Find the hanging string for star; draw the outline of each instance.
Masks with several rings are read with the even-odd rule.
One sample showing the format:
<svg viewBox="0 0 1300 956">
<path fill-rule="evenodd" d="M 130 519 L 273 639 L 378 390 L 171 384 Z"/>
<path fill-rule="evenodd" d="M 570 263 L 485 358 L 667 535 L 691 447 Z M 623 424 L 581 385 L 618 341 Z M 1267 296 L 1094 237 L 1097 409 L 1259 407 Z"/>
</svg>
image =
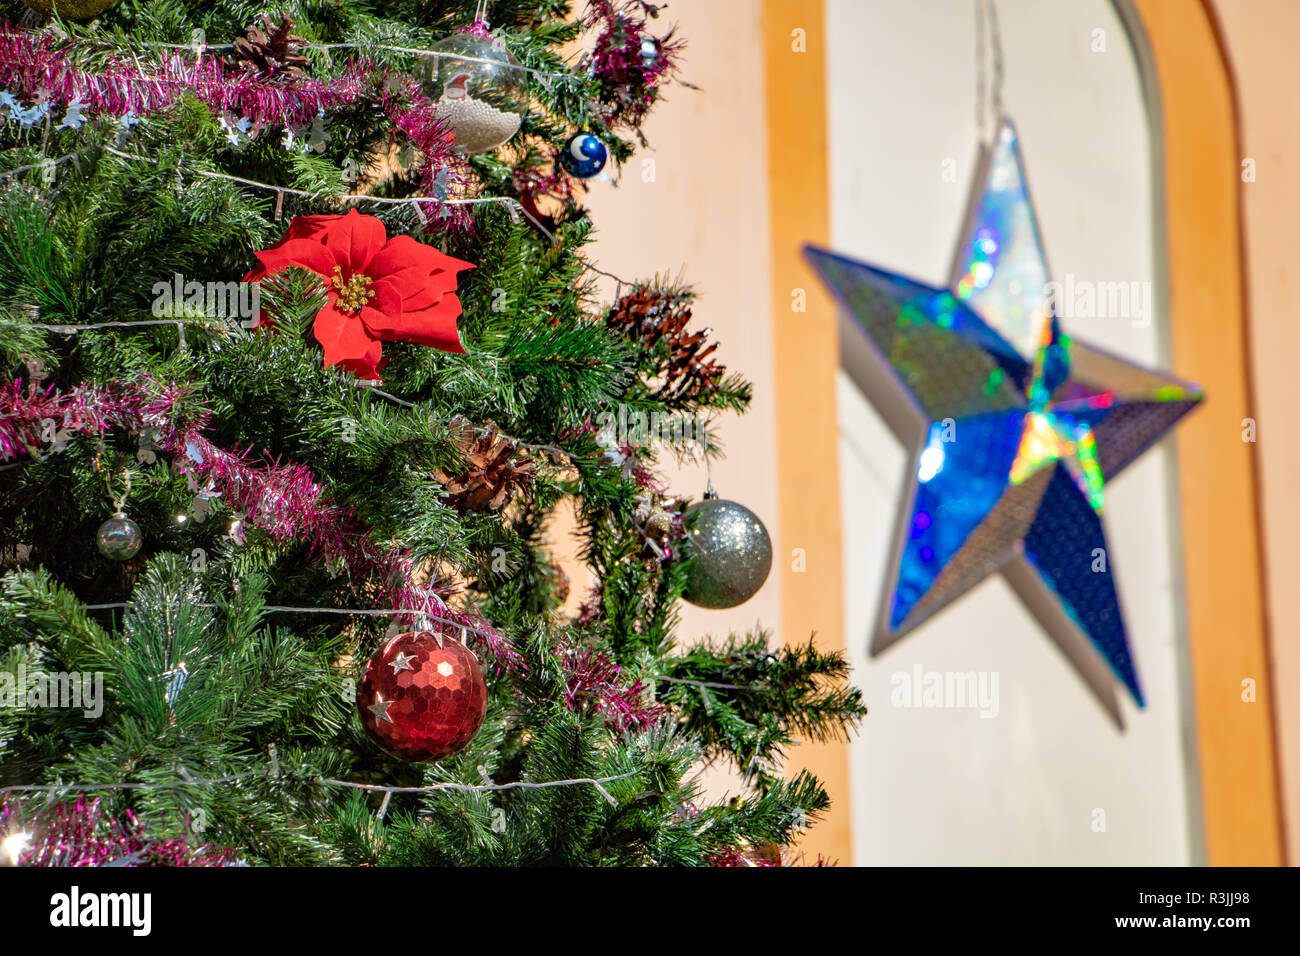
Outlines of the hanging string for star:
<svg viewBox="0 0 1300 956">
<path fill-rule="evenodd" d="M 975 0 L 976 79 L 975 118 L 977 133 L 983 142 L 990 140 L 1003 113 L 1002 93 L 1004 77 L 1003 56 L 995 0 Z"/>
</svg>

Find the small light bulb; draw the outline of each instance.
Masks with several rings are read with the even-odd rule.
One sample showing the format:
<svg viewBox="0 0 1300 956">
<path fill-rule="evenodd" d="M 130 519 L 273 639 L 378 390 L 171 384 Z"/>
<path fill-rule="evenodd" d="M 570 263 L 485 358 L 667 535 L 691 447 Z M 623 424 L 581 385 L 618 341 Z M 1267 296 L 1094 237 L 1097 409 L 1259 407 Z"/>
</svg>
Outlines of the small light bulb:
<svg viewBox="0 0 1300 956">
<path fill-rule="evenodd" d="M 27 832 L 19 832 L 6 836 L 0 843 L 2 847 L 10 865 L 17 865 L 19 858 L 30 846 L 32 834 Z"/>
</svg>

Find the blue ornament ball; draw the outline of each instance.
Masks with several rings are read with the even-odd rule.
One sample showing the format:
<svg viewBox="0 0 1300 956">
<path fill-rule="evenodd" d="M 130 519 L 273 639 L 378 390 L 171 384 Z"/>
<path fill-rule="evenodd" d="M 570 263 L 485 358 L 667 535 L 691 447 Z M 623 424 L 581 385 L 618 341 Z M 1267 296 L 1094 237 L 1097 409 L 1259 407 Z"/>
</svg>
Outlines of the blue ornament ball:
<svg viewBox="0 0 1300 956">
<path fill-rule="evenodd" d="M 573 134 L 566 142 L 560 154 L 560 162 L 564 169 L 571 174 L 583 178 L 589 178 L 598 174 L 605 166 L 608 156 L 607 146 L 594 135 L 584 132 Z"/>
</svg>

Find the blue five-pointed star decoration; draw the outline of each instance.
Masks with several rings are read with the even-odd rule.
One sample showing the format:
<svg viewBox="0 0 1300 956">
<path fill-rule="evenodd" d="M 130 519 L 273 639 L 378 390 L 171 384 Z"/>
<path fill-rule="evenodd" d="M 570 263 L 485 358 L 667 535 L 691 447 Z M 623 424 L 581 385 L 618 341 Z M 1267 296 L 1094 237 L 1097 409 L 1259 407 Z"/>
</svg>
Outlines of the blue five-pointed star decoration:
<svg viewBox="0 0 1300 956">
<path fill-rule="evenodd" d="M 1060 328 L 1014 127 L 1005 119 L 985 156 L 949 288 L 940 289 L 814 248 L 806 251 L 812 263 L 854 317 L 869 344 L 875 371 L 870 393 L 902 439 L 913 444 L 909 481 L 872 652 L 878 652 L 994 572 L 1002 572 L 1118 721 L 1122 723 L 1108 666 L 1141 706 L 1143 700 L 1118 598 L 1101 517 L 1107 483 L 1161 438 L 1203 398 L 1199 388 L 1070 339 Z"/>
</svg>

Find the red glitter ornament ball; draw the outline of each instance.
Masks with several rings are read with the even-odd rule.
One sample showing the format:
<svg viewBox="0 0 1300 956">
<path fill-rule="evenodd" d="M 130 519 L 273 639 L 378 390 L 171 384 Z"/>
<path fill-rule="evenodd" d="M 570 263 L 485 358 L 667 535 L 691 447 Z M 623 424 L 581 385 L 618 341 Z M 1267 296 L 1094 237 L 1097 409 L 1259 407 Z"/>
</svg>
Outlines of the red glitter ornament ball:
<svg viewBox="0 0 1300 956">
<path fill-rule="evenodd" d="M 425 631 L 406 632 L 389 639 L 370 660 L 362 676 L 356 702 L 365 730 L 382 748 L 397 757 L 414 762 L 434 761 L 461 750 L 477 733 L 486 715 L 487 689 L 475 654 L 457 640 Z"/>
</svg>

